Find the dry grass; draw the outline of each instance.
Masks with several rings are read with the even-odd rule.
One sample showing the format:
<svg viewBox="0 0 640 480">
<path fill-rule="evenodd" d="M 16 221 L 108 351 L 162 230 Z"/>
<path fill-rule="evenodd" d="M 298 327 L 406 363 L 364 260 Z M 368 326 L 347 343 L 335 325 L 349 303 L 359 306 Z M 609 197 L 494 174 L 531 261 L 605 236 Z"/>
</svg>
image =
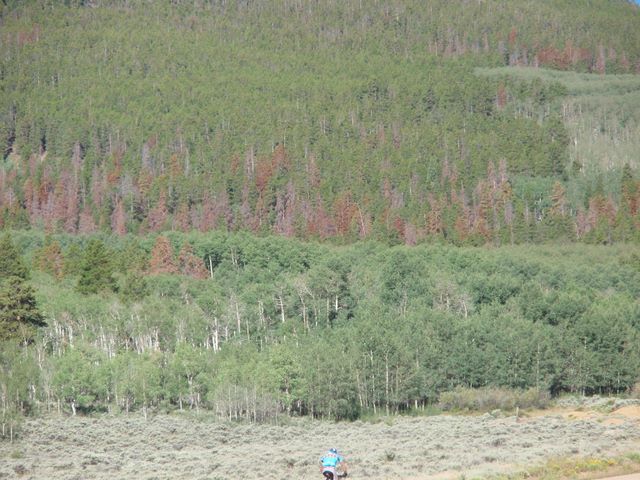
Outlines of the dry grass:
<svg viewBox="0 0 640 480">
<path fill-rule="evenodd" d="M 590 457 L 570 458 L 555 458 L 550 460 L 542 466 L 514 474 L 495 476 L 490 480 L 519 480 L 523 479 L 538 480 L 548 480 L 569 479 L 587 480 L 628 474 L 640 471 L 640 454 L 632 453 L 620 456 L 605 458 Z"/>
<path fill-rule="evenodd" d="M 67 479 L 257 479 L 276 471 L 284 479 L 318 479 L 317 460 L 326 448 L 336 446 L 347 455 L 353 479 L 420 479 L 434 476 L 489 475 L 523 470 L 524 466 L 542 464 L 552 457 L 564 456 L 601 458 L 625 451 L 637 451 L 640 444 L 640 426 L 635 418 L 614 425 L 592 420 L 568 420 L 559 415 L 524 418 L 481 416 L 440 416 L 416 418 L 395 417 L 379 423 L 328 423 L 306 420 L 292 421 L 282 426 L 229 424 L 216 422 L 207 416 L 158 415 L 147 419 L 134 415 L 114 417 L 51 417 L 26 421 L 21 441 L 0 443 L 0 478 Z"/>
</svg>

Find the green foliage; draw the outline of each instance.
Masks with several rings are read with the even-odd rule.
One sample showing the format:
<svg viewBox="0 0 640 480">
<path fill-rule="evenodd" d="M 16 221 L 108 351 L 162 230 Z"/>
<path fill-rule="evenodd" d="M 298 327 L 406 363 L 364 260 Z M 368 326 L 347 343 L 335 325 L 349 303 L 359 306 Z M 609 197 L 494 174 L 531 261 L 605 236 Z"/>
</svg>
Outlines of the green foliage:
<svg viewBox="0 0 640 480">
<path fill-rule="evenodd" d="M 112 359 L 105 368 L 109 371 L 110 387 L 116 403 L 125 413 L 135 409 L 146 409 L 152 406 L 158 406 L 166 395 L 163 384 L 164 378 L 162 368 L 163 356 L 157 352 L 139 354 L 127 351 L 123 352 Z"/>
<path fill-rule="evenodd" d="M 32 340 L 35 334 L 37 327 L 42 327 L 46 325 L 44 318 L 38 308 L 36 302 L 34 289 L 18 277 L 13 276 L 0 282 L 0 341 L 11 339 L 17 339 L 26 344 Z"/>
<path fill-rule="evenodd" d="M 493 250 L 436 246 L 392 247 L 370 243 L 336 247 L 242 234 L 226 235 L 175 234 L 171 236 L 175 249 L 188 242 L 200 256 L 209 251 L 217 257 L 212 277 L 202 280 L 172 274 L 145 277 L 134 267 L 120 278 L 122 289 L 88 297 L 73 288 L 74 281 L 54 281 L 46 272 L 33 275 L 39 301 L 52 320 L 18 358 L 26 358 L 25 370 L 20 362 L 7 364 L 20 392 L 28 392 L 32 381 L 72 411 L 187 409 L 211 409 L 223 418 L 262 421 L 284 414 L 343 419 L 416 410 L 437 402 L 440 393 L 463 388 L 487 388 L 498 393 L 494 404 L 515 405 L 512 390 L 557 394 L 565 391 L 587 393 L 629 391 L 638 380 L 640 311 L 634 299 L 640 295 L 636 248 L 579 246 L 507 247 Z M 47 340 L 42 373 L 28 368 L 30 355 Z M 112 258 L 129 248 L 127 239 L 107 238 Z M 27 256 L 40 247 L 33 232 L 22 233 Z M 529 395 L 517 394 L 520 407 L 537 400 Z M 145 253 L 152 248 L 154 236 L 140 240 Z M 74 238 L 61 236 L 60 245 L 68 245 Z M 16 406 L 20 411 L 40 397 Z M 95 248 L 90 238 L 83 250 Z"/>
<path fill-rule="evenodd" d="M 463 411 L 468 410 L 472 411 L 489 412 L 497 409 L 510 411 L 516 408 L 544 408 L 549 405 L 550 401 L 549 395 L 547 391 L 539 391 L 535 389 L 521 390 L 522 391 L 499 388 L 489 388 L 472 389 L 459 387 L 452 391 L 442 392 L 439 397 L 439 407 L 446 411 Z"/>
<path fill-rule="evenodd" d="M 494 78 L 500 78 L 507 84 L 515 82 L 508 91 L 517 98 L 512 107 L 518 115 L 546 116 L 538 105 L 532 104 L 528 96 L 518 85 L 538 85 L 544 90 L 553 89 L 558 93 L 546 95 L 552 104 L 557 104 L 557 111 L 561 111 L 564 127 L 560 132 L 558 147 L 570 139 L 572 144 L 568 150 L 555 149 L 557 155 L 570 155 L 569 163 L 578 167 L 578 171 L 567 171 L 565 175 L 576 180 L 575 188 L 580 188 L 579 177 L 587 177 L 592 181 L 594 174 L 610 171 L 613 166 L 620 171 L 627 165 L 627 179 L 630 173 L 628 164 L 637 165 L 637 146 L 640 139 L 637 128 L 640 123 L 640 79 L 637 75 L 605 75 L 514 67 L 493 69 L 479 68 L 476 73 Z M 546 124 L 548 129 L 558 124 L 558 117 Z"/>
<path fill-rule="evenodd" d="M 0 237 L 0 280 L 1 280 L 11 277 L 17 277 L 26 281 L 29 277 L 29 272 L 25 263 L 13 242 L 9 233 L 5 232 Z"/>
<path fill-rule="evenodd" d="M 226 420 L 264 421 L 284 414 L 343 419 L 421 409 L 439 399 L 453 408 L 499 408 L 543 404 L 549 392 L 625 392 L 635 387 L 640 366 L 640 254 L 632 243 L 639 241 L 637 164 L 640 82 L 631 73 L 640 59 L 640 27 L 636 8 L 621 0 L 501 1 L 423 1 L 259 2 L 51 2 L 5 2 L 0 8 L 3 53 L 0 66 L 0 227 L 34 229 L 0 237 L 0 342 L 0 391 L 6 401 L 1 424 L 10 426 L 44 402 L 56 402 L 76 414 L 107 410 L 210 409 Z M 158 233 L 166 239 L 169 256 L 190 244 L 189 268 L 199 279 L 148 263 Z M 21 250 L 37 267 L 31 289 Z M 345 247 L 295 241 L 289 236 L 352 245 Z M 553 241 L 555 246 L 512 246 Z M 488 244 L 502 247 L 491 250 L 469 248 Z M 50 320 L 46 326 L 35 299 Z M 577 240 L 591 245 L 563 245 Z"/>
<path fill-rule="evenodd" d="M 80 345 L 75 348 L 68 348 L 61 357 L 54 359 L 55 372 L 52 381 L 52 386 L 58 397 L 68 405 L 74 415 L 78 410 L 82 412 L 90 412 L 98 406 L 100 401 L 105 399 L 109 384 L 108 379 L 102 376 L 103 372 L 100 368 L 104 361 L 104 355 L 90 346 Z"/>
<path fill-rule="evenodd" d="M 64 253 L 65 260 L 63 270 L 64 275 L 69 276 L 75 276 L 80 274 L 82 261 L 83 252 L 81 247 L 76 243 L 72 243 L 66 250 Z"/>
<path fill-rule="evenodd" d="M 15 339 L 19 340 L 26 344 L 32 340 L 37 328 L 45 325 L 44 318 L 37 307 L 34 290 L 25 281 L 30 277 L 30 272 L 13 242 L 9 233 L 5 232 L 0 238 L 0 341 Z"/>
<path fill-rule="evenodd" d="M 0 440 L 7 439 L 11 441 L 19 435 L 25 415 L 33 414 L 36 410 L 36 400 L 32 394 L 34 386 L 38 385 L 39 370 L 36 361 L 32 352 L 13 340 L 0 340 L 0 392 L 2 392 L 2 408 L 0 412 Z"/>
<path fill-rule="evenodd" d="M 339 244 L 371 237 L 391 244 L 442 241 L 465 245 L 569 239 L 580 208 L 592 198 L 590 185 L 598 173 L 605 172 L 604 192 L 619 201 L 619 170 L 625 162 L 636 168 L 638 83 L 634 75 L 597 75 L 521 67 L 538 64 L 577 71 L 632 72 L 640 58 L 638 17 L 627 2 L 562 1 L 542 5 L 532 0 L 471 2 L 436 0 L 426 8 L 417 0 L 384 4 L 349 0 L 335 4 L 304 1 L 293 6 L 273 0 L 256 3 L 157 3 L 108 1 L 92 8 L 35 1 L 18 4 L 2 21 L 7 38 L 0 66 L 0 140 L 4 153 L 0 169 L 2 181 L 0 220 L 7 228 L 31 227 L 85 234 L 108 229 L 120 234 L 168 230 L 244 230 L 310 239 L 336 238 Z M 519 190 L 487 193 L 487 185 L 496 185 L 496 173 L 540 183 L 559 179 L 567 183 L 567 218 L 535 228 L 548 211 L 549 190 L 534 198 Z M 634 221 L 628 214 L 624 226 L 610 233 L 601 223 L 588 240 L 594 243 L 636 240 Z M 143 270 L 145 260 L 134 243 L 116 262 L 116 270 L 133 261 Z"/>
<path fill-rule="evenodd" d="M 82 261 L 79 267 L 79 279 L 76 287 L 79 292 L 85 294 L 92 294 L 116 290 L 117 285 L 113 273 L 114 271 L 113 260 L 110 253 L 104 243 L 96 239 L 91 239 L 83 253 Z"/>
<path fill-rule="evenodd" d="M 129 272 L 122 280 L 117 290 L 118 290 L 121 299 L 126 303 L 142 300 L 149 292 L 149 285 L 144 276 L 135 272 Z"/>
</svg>

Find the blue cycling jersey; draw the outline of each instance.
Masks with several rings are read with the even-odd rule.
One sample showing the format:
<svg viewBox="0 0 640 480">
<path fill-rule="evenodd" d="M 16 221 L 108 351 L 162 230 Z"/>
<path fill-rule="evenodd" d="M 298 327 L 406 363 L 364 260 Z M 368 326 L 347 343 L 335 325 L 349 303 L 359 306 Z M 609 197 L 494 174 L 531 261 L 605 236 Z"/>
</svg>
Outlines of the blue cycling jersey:
<svg viewBox="0 0 640 480">
<path fill-rule="evenodd" d="M 330 452 L 321 458 L 321 462 L 323 467 L 336 467 L 338 463 L 344 461 L 343 457 L 337 454 Z"/>
</svg>

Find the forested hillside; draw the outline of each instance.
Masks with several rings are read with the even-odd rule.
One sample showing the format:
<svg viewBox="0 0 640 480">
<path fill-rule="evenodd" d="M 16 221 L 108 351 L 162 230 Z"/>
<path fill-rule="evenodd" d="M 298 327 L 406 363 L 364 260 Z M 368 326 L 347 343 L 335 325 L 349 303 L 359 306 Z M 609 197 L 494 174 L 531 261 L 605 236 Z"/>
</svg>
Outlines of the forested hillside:
<svg viewBox="0 0 640 480">
<path fill-rule="evenodd" d="M 208 410 L 221 418 L 261 421 L 288 414 L 341 419 L 424 408 L 458 387 L 505 387 L 530 400 L 565 393 L 629 392 L 640 379 L 640 174 L 640 9 L 624 0 L 370 0 L 180 0 L 149 2 L 141 0 L 3 1 L 0 8 L 0 437 L 10 437 L 21 416 L 49 411 L 73 413 Z"/>
<path fill-rule="evenodd" d="M 481 74 L 474 67 L 526 66 L 594 72 L 587 80 L 608 94 L 610 74 L 632 74 L 640 68 L 640 12 L 627 1 L 429 1 L 364 2 L 349 0 L 338 2 L 284 1 L 256 2 L 171 2 L 111 1 L 75 2 L 9 2 L 2 8 L 0 128 L 5 160 L 0 171 L 0 221 L 12 228 L 40 227 L 52 232 L 85 233 L 112 231 L 118 235 L 173 230 L 237 230 L 348 242 L 369 238 L 411 244 L 434 240 L 463 244 L 538 242 L 556 238 L 604 243 L 638 238 L 637 120 L 625 101 L 609 104 L 605 115 L 583 128 L 585 139 L 601 158 L 575 155 L 576 137 L 570 133 L 593 109 L 566 110 L 575 84 L 547 75 L 511 75 L 509 68 Z M 633 77 L 619 77 L 636 103 L 640 84 Z M 609 162 L 606 149 L 621 142 L 628 146 Z"/>
</svg>

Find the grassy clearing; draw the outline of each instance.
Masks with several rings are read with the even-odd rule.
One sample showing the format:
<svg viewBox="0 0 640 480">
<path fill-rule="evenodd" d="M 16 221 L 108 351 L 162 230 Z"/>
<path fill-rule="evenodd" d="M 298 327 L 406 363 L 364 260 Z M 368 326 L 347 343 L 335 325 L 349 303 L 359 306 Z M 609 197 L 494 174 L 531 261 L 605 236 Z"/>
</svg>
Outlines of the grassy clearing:
<svg viewBox="0 0 640 480">
<path fill-rule="evenodd" d="M 511 67 L 501 67 L 497 68 L 479 68 L 475 70 L 477 74 L 491 76 L 508 76 L 527 81 L 538 79 L 547 82 L 557 82 L 566 87 L 570 96 L 607 95 L 622 95 L 633 92 L 637 93 L 640 89 L 640 76 L 628 74 L 612 75 L 605 75 L 554 70 L 541 68 Z"/>
<path fill-rule="evenodd" d="M 199 421 L 192 415 L 161 415 L 145 417 L 133 414 L 126 416 L 65 417 L 53 416 L 25 421 L 24 435 L 12 445 L 7 442 L 0 443 L 0 478 L 15 478 L 16 474 L 36 479 L 76 479 L 227 478 L 261 479 L 265 471 L 276 472 L 284 479 L 318 479 L 317 459 L 328 448 L 334 446 L 340 449 L 349 460 L 351 476 L 360 479 L 424 479 L 447 472 L 451 478 L 489 476 L 502 472 L 521 471 L 522 465 L 545 465 L 537 470 L 529 470 L 527 474 L 558 471 L 558 476 L 576 466 L 570 467 L 548 459 L 580 456 L 585 459 L 609 458 L 623 451 L 637 451 L 640 444 L 640 427 L 631 421 L 613 425 L 587 420 L 567 420 L 558 415 L 520 419 L 509 417 L 443 415 L 428 417 L 392 417 L 380 422 L 326 422 L 290 418 L 287 425 L 256 425 L 214 421 L 210 416 Z M 583 460 L 578 465 L 580 470 L 605 466 L 602 462 Z M 618 466 L 637 464 L 640 458 L 631 456 L 617 462 Z M 522 479 L 523 475 L 504 478 Z"/>
<path fill-rule="evenodd" d="M 494 77 L 510 77 L 526 81 L 541 81 L 545 83 L 558 83 L 566 89 L 567 94 L 555 108 L 561 115 L 570 134 L 570 158 L 583 166 L 583 173 L 590 173 L 602 167 L 606 170 L 619 169 L 626 163 L 638 168 L 637 150 L 640 143 L 640 75 L 602 75 L 518 67 L 502 67 L 493 69 L 481 68 L 476 69 L 476 74 Z M 520 115 L 531 116 L 535 115 L 544 116 L 550 112 L 533 112 L 528 105 L 517 105 L 516 110 Z"/>
</svg>

